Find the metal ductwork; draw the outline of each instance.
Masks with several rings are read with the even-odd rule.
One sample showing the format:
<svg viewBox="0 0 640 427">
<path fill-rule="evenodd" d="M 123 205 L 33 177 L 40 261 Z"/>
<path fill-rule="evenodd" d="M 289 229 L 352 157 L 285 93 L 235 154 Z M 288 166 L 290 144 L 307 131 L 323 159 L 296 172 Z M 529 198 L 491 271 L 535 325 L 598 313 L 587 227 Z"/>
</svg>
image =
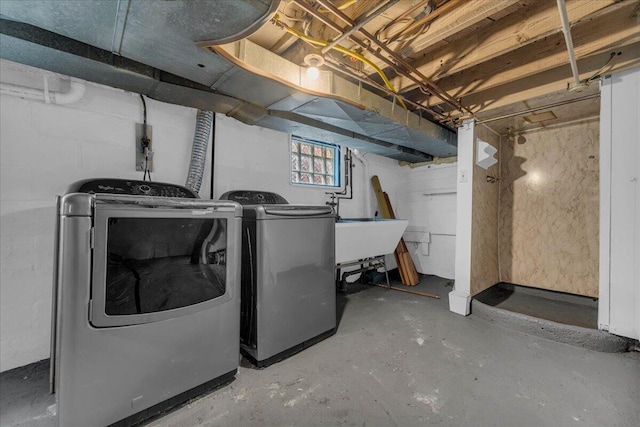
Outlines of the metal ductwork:
<svg viewBox="0 0 640 427">
<path fill-rule="evenodd" d="M 217 2 L 205 0 L 161 1 L 115 0 L 52 1 L 48 0 L 3 0 L 0 4 L 0 57 L 9 60 L 146 95 L 157 100 L 226 114 L 247 123 L 334 143 L 405 161 L 416 162 L 455 155 L 457 143 L 455 133 L 405 110 L 398 105 L 326 71 L 318 84 L 309 86 L 300 78 L 300 67 L 246 40 L 242 40 L 268 20 L 277 8 L 280 0 L 240 0 Z M 214 52 L 200 47 L 217 43 L 232 43 Z"/>
</svg>

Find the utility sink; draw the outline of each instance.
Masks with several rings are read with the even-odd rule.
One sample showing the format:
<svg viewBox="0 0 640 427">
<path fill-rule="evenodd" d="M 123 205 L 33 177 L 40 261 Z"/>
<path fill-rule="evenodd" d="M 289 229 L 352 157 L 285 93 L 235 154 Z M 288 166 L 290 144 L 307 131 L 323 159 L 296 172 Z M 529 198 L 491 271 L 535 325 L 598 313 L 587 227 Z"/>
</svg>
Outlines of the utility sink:
<svg viewBox="0 0 640 427">
<path fill-rule="evenodd" d="M 382 255 L 393 253 L 408 224 L 408 220 L 396 219 L 362 218 L 342 218 L 335 223 L 336 264 Z"/>
</svg>

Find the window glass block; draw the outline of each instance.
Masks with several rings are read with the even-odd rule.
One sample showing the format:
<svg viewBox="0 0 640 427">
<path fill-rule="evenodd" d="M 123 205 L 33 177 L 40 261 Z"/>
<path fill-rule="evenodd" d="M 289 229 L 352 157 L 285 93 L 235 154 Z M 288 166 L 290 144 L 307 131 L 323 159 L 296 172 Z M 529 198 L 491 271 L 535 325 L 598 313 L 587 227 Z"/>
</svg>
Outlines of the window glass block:
<svg viewBox="0 0 640 427">
<path fill-rule="evenodd" d="M 340 150 L 336 145 L 310 140 L 293 135 L 291 136 L 290 169 L 291 183 L 324 186 L 338 186 L 340 182 Z"/>
<path fill-rule="evenodd" d="M 323 159 L 314 158 L 314 170 L 312 170 L 316 173 L 324 173 L 324 163 Z"/>
<path fill-rule="evenodd" d="M 333 174 L 333 160 L 326 160 L 325 163 L 325 170 L 327 174 Z"/>
<path fill-rule="evenodd" d="M 311 158 L 307 156 L 301 156 L 300 160 L 301 162 L 300 170 L 307 172 L 311 172 Z"/>
</svg>

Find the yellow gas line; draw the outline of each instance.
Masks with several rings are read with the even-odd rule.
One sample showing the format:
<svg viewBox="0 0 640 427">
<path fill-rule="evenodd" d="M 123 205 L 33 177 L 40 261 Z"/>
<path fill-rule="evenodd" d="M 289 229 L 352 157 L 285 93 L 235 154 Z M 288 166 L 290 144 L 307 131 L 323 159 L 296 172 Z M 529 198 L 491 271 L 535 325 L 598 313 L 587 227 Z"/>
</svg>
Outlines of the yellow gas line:
<svg viewBox="0 0 640 427">
<path fill-rule="evenodd" d="M 397 92 L 380 67 L 367 58 L 360 54 L 340 46 L 333 46 L 332 49 L 352 57 L 368 65 L 374 69 L 382 79 L 386 87 L 392 92 L 397 95 Z M 289 26 L 278 19 L 278 14 L 273 18 L 277 25 L 285 29 L 286 31 L 311 44 L 324 47 L 328 46 L 330 42 L 313 38 Z M 407 108 L 403 100 L 398 95 L 398 101 L 403 108 L 407 109 Z"/>
</svg>

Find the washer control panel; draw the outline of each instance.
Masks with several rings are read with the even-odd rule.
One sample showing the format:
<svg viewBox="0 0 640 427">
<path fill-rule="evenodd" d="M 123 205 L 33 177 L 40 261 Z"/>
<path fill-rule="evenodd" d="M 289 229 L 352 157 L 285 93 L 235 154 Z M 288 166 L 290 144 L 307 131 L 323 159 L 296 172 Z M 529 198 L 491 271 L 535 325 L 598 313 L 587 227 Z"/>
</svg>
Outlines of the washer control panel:
<svg viewBox="0 0 640 427">
<path fill-rule="evenodd" d="M 227 200 L 236 202 L 242 205 L 260 205 L 283 204 L 288 204 L 287 200 L 275 193 L 263 191 L 238 190 L 234 191 L 230 191 L 223 194 L 220 198 L 220 200 Z"/>
<path fill-rule="evenodd" d="M 147 181 L 116 179 L 93 179 L 76 182 L 70 186 L 68 193 L 72 193 L 76 192 L 83 193 L 100 193 L 144 196 L 186 198 L 200 198 L 197 194 L 191 190 L 185 187 L 173 184 Z"/>
</svg>

